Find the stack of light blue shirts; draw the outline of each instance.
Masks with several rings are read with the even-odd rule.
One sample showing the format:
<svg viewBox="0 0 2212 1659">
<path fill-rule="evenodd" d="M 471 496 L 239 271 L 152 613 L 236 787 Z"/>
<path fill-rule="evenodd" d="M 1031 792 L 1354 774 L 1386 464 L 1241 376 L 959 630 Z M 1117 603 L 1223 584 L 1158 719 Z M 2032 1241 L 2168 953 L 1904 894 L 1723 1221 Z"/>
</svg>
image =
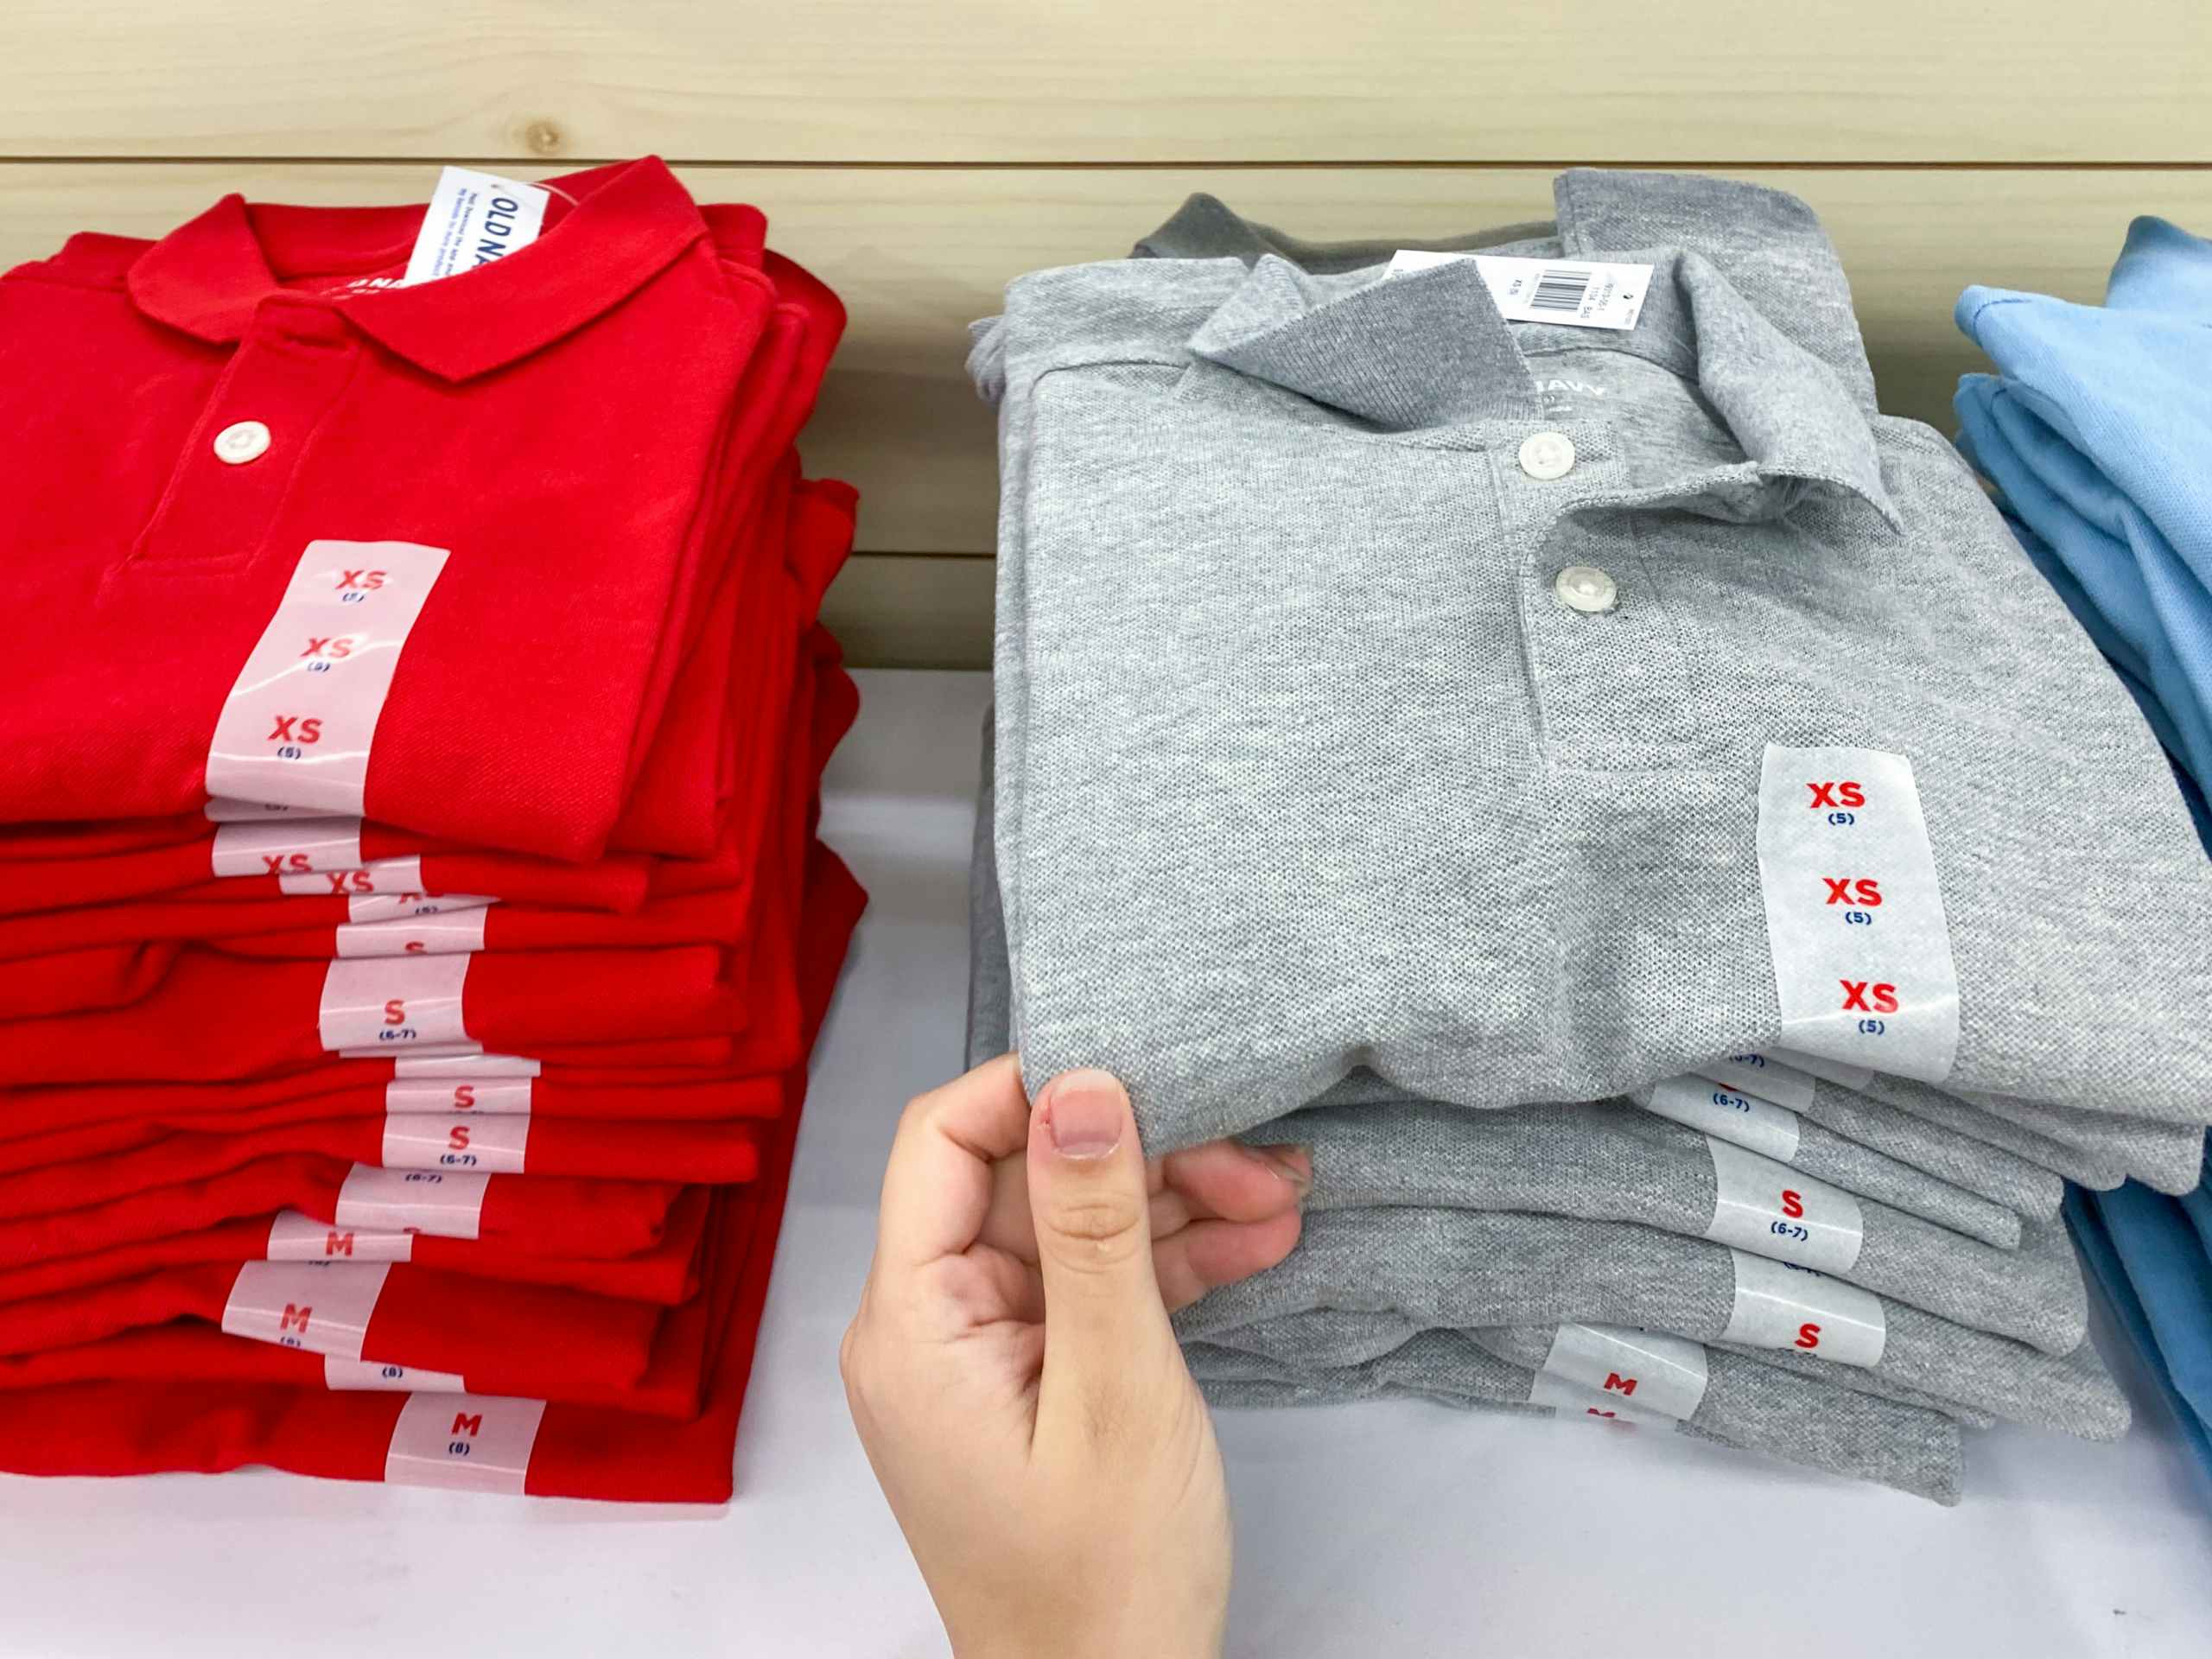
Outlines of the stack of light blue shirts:
<svg viewBox="0 0 2212 1659">
<path fill-rule="evenodd" d="M 2117 670 L 2180 771 L 2200 831 L 2212 847 L 2212 822 L 2202 791 L 2212 784 L 2212 244 L 2148 216 L 2134 221 L 2101 307 L 1977 285 L 1957 302 L 1956 321 L 1993 360 L 1999 373 L 1966 377 L 1955 398 L 1964 450 L 1996 489 L 2022 544 Z"/>
<path fill-rule="evenodd" d="M 2204 790 L 2212 784 L 2212 243 L 2147 216 L 2133 223 L 2101 308 L 1982 286 L 1968 289 L 1957 304 L 1957 323 L 1992 357 L 1999 373 L 1966 377 L 1956 397 L 1963 449 L 1995 489 L 2014 534 L 2128 687 L 2177 766 L 2201 832 L 2212 848 Z M 2212 1475 L 2212 1192 L 2203 1185 L 2176 1200 L 2133 1181 L 2109 1192 L 2070 1194 L 2066 1211 L 2085 1253 L 2180 1420 L 2185 1444 Z"/>
</svg>

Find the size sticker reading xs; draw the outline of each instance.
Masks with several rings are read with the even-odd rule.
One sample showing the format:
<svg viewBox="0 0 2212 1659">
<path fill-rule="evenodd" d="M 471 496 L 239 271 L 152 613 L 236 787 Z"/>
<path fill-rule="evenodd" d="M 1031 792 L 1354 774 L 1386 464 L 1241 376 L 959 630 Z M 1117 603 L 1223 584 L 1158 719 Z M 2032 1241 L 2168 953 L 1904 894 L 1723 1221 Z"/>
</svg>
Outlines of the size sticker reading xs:
<svg viewBox="0 0 2212 1659">
<path fill-rule="evenodd" d="M 205 785 L 210 796 L 339 814 L 360 815 L 372 743 L 402 650 L 448 556 L 448 550 L 410 543 L 318 540 L 307 545 L 277 610 L 240 671 L 219 717 L 207 758 Z"/>
<path fill-rule="evenodd" d="M 1784 1042 L 1790 1050 L 1927 1082 L 1942 1082 L 1952 1070 L 1959 1033 L 1959 988 L 1936 866 L 1911 767 L 1904 757 L 1880 751 L 1846 747 L 1789 748 L 1769 744 L 1763 753 L 1757 849 Z"/>
<path fill-rule="evenodd" d="M 285 878 L 304 876 L 309 883 L 323 880 L 321 872 L 344 872 L 361 864 L 359 817 L 300 818 L 225 822 L 217 826 L 211 845 L 211 873 L 217 877 L 276 875 L 283 891 L 301 891 L 285 884 Z"/>
<path fill-rule="evenodd" d="M 1653 266 L 1581 260 L 1554 260 L 1402 249 L 1394 255 L 1386 274 L 1396 276 L 1460 261 L 1472 261 L 1503 320 L 1628 331 L 1636 327 L 1653 272 Z"/>
<path fill-rule="evenodd" d="M 373 1052 L 416 1045 L 442 1044 L 468 1038 L 463 1022 L 464 985 L 473 956 L 455 954 L 383 959 L 334 960 L 327 970 L 319 1007 L 318 1028 L 322 1046 L 327 1050 L 369 1049 Z"/>
</svg>

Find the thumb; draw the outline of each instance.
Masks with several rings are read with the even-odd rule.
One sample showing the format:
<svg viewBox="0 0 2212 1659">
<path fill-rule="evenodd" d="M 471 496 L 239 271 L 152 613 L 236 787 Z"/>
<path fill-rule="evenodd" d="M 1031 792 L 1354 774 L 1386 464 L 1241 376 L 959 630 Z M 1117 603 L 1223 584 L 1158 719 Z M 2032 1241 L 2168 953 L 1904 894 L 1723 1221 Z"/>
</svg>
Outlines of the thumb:
<svg viewBox="0 0 2212 1659">
<path fill-rule="evenodd" d="M 1039 1410 L 1040 1436 L 1057 1421 L 1097 1427 L 1122 1418 L 1135 1382 L 1154 1374 L 1146 1357 L 1178 1352 L 1154 1272 L 1147 1173 L 1128 1095 L 1118 1081 L 1103 1071 L 1085 1069 L 1057 1076 L 1039 1092 L 1030 1123 L 1027 1174 L 1046 1308 L 1046 1349 Z"/>
</svg>

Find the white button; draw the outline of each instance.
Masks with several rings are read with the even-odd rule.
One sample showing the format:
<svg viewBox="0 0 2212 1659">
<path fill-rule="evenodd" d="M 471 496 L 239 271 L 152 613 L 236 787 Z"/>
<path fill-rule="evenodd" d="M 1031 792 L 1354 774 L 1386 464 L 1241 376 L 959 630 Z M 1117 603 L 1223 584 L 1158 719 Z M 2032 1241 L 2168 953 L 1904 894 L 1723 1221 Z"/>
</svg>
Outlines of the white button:
<svg viewBox="0 0 2212 1659">
<path fill-rule="evenodd" d="M 1616 582 L 1603 569 L 1586 565 L 1574 565 L 1563 568 L 1554 579 L 1554 593 L 1560 603 L 1573 610 L 1587 613 L 1602 613 L 1612 611 L 1618 605 L 1618 590 Z"/>
<path fill-rule="evenodd" d="M 270 429 L 262 422 L 248 420 L 234 423 L 222 429 L 214 437 L 213 448 L 218 458 L 227 464 L 240 465 L 255 461 L 269 448 L 271 440 Z"/>
<path fill-rule="evenodd" d="M 1544 432 L 1529 436 L 1520 447 L 1518 460 L 1522 470 L 1534 480 L 1548 480 L 1562 477 L 1573 468 L 1576 457 L 1574 444 L 1566 435 L 1555 432 Z"/>
</svg>

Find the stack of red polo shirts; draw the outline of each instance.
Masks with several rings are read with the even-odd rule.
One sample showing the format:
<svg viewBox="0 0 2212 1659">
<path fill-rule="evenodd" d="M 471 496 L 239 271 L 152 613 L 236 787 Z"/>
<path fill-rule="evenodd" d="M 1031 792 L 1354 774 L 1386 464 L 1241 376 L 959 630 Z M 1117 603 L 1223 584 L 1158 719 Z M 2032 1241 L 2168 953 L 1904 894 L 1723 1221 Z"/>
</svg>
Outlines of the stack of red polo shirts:
<svg viewBox="0 0 2212 1659">
<path fill-rule="evenodd" d="M 406 280 L 424 209 L 259 207 L 229 197 L 156 242 L 88 234 L 0 279 L 0 393 L 10 456 L 0 505 L 0 1469 L 60 1475 L 276 1465 L 304 1472 L 540 1493 L 658 1500 L 724 1498 L 811 1046 L 865 897 L 814 832 L 820 772 L 857 705 L 817 607 L 851 544 L 853 492 L 801 476 L 793 447 L 844 321 L 834 295 L 767 248 L 757 209 L 698 205 L 658 161 L 551 179 L 537 238 L 449 276 Z"/>
</svg>

